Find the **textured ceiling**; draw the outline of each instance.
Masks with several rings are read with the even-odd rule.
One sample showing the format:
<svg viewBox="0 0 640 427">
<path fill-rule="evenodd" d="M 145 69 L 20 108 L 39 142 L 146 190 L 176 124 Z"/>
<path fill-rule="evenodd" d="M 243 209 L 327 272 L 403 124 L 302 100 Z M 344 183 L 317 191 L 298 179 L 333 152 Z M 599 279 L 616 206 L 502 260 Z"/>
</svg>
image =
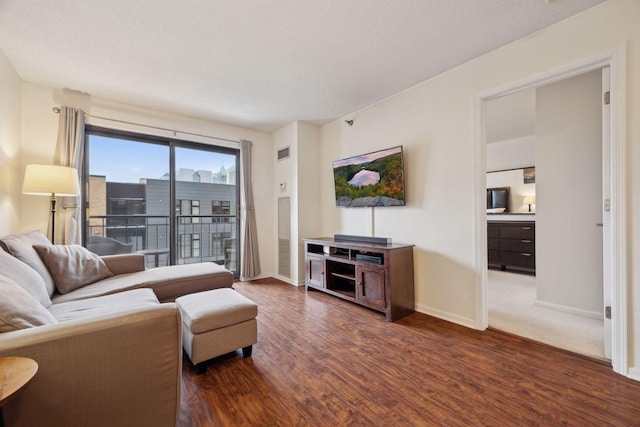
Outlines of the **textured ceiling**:
<svg viewBox="0 0 640 427">
<path fill-rule="evenodd" d="M 265 131 L 272 131 L 295 120 L 322 124 L 380 100 L 478 56 L 598 4 L 604 0 L 177 0 L 0 0 L 0 47 L 23 80 L 56 88 L 67 88 L 89 93 L 93 96 L 200 118 L 215 120 Z"/>
</svg>

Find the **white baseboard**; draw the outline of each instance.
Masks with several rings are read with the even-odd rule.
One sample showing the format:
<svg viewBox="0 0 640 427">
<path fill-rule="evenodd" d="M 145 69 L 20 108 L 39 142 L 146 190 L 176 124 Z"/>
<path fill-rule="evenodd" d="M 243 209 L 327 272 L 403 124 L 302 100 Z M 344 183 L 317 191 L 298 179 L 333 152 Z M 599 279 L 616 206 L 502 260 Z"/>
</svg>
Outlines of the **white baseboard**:
<svg viewBox="0 0 640 427">
<path fill-rule="evenodd" d="M 628 369 L 627 377 L 631 379 L 636 381 L 640 381 L 640 368 L 632 367 Z"/>
<path fill-rule="evenodd" d="M 602 313 L 586 310 L 580 309 L 573 307 L 556 304 L 540 301 L 536 301 L 535 304 L 537 306 L 554 310 L 567 313 L 581 316 L 591 318 L 598 320 L 604 320 L 604 317 Z"/>
<path fill-rule="evenodd" d="M 463 326 L 470 328 L 475 329 L 475 321 L 471 319 L 440 310 L 427 306 L 420 304 L 416 304 L 416 311 L 425 314 Z"/>
<path fill-rule="evenodd" d="M 294 286 L 300 286 L 304 285 L 304 282 L 302 282 L 302 283 L 290 278 L 283 276 L 275 274 L 274 275 L 270 276 L 287 283 Z"/>
<path fill-rule="evenodd" d="M 239 278 L 236 280 L 240 281 L 244 281 L 248 282 L 256 280 L 264 279 L 272 277 L 272 275 L 270 274 L 261 274 L 257 276 L 250 278 Z"/>
</svg>

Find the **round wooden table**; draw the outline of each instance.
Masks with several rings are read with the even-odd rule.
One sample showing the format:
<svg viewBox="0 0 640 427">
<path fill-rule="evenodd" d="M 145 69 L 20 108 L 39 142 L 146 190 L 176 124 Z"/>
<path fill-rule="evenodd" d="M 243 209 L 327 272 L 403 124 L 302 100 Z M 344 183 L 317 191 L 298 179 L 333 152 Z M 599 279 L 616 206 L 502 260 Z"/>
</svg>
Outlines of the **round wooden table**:
<svg viewBox="0 0 640 427">
<path fill-rule="evenodd" d="M 2 412 L 2 408 L 23 389 L 26 387 L 38 371 L 38 365 L 34 360 L 23 357 L 0 357 L 0 426 L 4 426 L 4 415 Z"/>
</svg>

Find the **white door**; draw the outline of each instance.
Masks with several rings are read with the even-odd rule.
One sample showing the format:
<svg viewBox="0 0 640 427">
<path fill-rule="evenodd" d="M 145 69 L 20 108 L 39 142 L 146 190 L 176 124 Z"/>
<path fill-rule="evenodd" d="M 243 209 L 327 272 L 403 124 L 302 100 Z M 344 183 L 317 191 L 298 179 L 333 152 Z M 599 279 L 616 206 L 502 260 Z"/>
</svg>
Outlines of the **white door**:
<svg viewBox="0 0 640 427">
<path fill-rule="evenodd" d="M 610 86 L 610 67 L 605 67 L 602 71 L 602 91 L 603 95 L 602 118 L 602 194 L 603 198 L 602 221 L 603 243 L 603 282 L 604 322 L 604 352 L 607 359 L 612 359 L 612 323 L 611 319 L 612 291 L 612 245 L 610 221 L 611 187 L 610 146 L 610 132 L 611 128 L 610 117 L 610 106 L 608 101 Z"/>
</svg>

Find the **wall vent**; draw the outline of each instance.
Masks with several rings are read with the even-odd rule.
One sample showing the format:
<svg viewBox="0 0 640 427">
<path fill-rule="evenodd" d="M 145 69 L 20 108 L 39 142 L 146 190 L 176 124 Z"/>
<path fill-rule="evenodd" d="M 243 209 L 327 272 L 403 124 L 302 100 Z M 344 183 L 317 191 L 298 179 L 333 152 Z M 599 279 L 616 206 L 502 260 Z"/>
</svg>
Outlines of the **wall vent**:
<svg viewBox="0 0 640 427">
<path fill-rule="evenodd" d="M 286 147 L 277 151 L 277 160 L 283 160 L 289 158 L 290 154 L 290 147 Z"/>
</svg>

